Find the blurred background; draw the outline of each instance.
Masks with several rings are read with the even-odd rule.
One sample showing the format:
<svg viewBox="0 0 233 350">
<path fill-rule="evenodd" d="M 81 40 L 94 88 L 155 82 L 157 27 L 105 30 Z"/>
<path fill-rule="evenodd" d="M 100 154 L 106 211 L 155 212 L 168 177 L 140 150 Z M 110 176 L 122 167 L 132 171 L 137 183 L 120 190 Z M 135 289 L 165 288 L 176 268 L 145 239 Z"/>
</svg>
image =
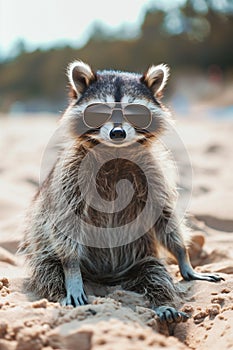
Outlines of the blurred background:
<svg viewBox="0 0 233 350">
<path fill-rule="evenodd" d="M 150 64 L 167 63 L 171 68 L 171 77 L 166 93 L 170 105 L 179 115 L 187 117 L 193 111 L 198 117 L 211 115 L 211 117 L 232 117 L 233 111 L 233 0 L 162 0 L 158 1 L 144 0 L 110 2 L 103 0 L 97 2 L 68 0 L 41 0 L 37 2 L 26 0 L 17 1 L 11 0 L 0 0 L 0 112 L 15 115 L 25 113 L 39 113 L 43 112 L 60 113 L 67 106 L 67 82 L 65 74 L 68 63 L 78 58 L 90 63 L 94 69 L 116 69 L 143 72 Z"/>
</svg>

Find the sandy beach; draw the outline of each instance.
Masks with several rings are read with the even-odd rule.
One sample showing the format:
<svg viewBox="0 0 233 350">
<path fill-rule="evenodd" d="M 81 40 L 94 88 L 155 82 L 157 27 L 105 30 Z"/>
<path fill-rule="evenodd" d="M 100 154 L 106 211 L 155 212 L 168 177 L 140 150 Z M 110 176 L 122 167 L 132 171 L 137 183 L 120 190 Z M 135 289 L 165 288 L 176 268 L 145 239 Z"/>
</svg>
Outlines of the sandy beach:
<svg viewBox="0 0 233 350">
<path fill-rule="evenodd" d="M 216 119 L 179 118 L 177 122 L 177 130 L 186 148 L 191 161 L 193 174 L 192 185 L 192 194 L 189 204 L 189 213 L 188 222 L 192 229 L 192 238 L 190 253 L 193 266 L 200 272 L 216 272 L 226 280 L 219 283 L 200 281 L 184 282 L 175 263 L 168 265 L 175 280 L 183 286 L 185 297 L 179 308 L 190 315 L 190 319 L 185 323 L 167 327 L 159 324 L 153 311 L 148 308 L 148 303 L 142 296 L 124 291 L 118 287 L 104 288 L 97 291 L 95 287 L 89 286 L 88 293 L 89 304 L 78 308 L 62 307 L 57 303 L 51 303 L 44 299 L 40 300 L 25 291 L 25 284 L 29 275 L 23 258 L 16 255 L 17 247 L 22 236 L 23 216 L 39 183 L 40 165 L 43 152 L 56 127 L 56 118 L 44 115 L 39 118 L 31 116 L 13 117 L 1 116 L 0 121 L 0 145 L 1 151 L 0 174 L 0 350 L 53 350 L 57 349 L 74 350 L 105 350 L 178 349 L 223 349 L 233 349 L 233 184 L 232 180 L 233 168 L 232 156 L 233 152 L 233 120 L 220 121 Z M 188 177 L 188 167 L 174 143 L 174 151 L 180 163 L 180 170 L 184 178 Z"/>
</svg>

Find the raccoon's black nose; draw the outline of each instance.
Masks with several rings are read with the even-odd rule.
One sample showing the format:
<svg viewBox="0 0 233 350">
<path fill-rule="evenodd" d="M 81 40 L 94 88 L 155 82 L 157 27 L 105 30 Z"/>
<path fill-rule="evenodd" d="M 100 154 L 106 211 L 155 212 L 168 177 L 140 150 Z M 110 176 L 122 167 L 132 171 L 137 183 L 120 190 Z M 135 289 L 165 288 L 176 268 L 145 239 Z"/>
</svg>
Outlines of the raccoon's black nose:
<svg viewBox="0 0 233 350">
<path fill-rule="evenodd" d="M 110 138 L 113 140 L 120 141 L 126 138 L 126 134 L 125 130 L 121 129 L 123 128 L 119 126 L 115 127 L 110 131 Z"/>
</svg>

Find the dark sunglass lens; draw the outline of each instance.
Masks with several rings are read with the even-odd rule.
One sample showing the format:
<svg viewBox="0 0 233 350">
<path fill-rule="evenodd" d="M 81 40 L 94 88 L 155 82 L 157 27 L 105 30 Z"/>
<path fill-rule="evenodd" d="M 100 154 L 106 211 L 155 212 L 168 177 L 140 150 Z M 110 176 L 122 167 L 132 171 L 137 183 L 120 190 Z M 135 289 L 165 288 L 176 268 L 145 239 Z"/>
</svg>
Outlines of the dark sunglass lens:
<svg viewBox="0 0 233 350">
<path fill-rule="evenodd" d="M 141 128 L 145 128 L 149 126 L 151 122 L 151 113 L 149 109 L 145 106 L 137 104 L 129 104 L 131 105 L 127 105 L 124 109 L 124 113 L 125 117 L 128 121 L 128 122 L 136 127 Z"/>
<path fill-rule="evenodd" d="M 94 104 L 87 106 L 85 110 L 83 115 L 84 121 L 87 126 L 91 128 L 97 128 L 103 125 L 109 118 L 111 114 L 111 107 L 107 105 L 99 103 L 95 104 Z"/>
</svg>

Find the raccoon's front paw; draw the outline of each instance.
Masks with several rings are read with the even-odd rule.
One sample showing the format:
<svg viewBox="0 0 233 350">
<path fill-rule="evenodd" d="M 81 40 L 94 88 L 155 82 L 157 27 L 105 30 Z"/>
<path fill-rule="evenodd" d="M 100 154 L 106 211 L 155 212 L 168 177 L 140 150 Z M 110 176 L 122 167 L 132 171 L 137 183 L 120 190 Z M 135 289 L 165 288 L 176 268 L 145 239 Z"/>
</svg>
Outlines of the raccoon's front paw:
<svg viewBox="0 0 233 350">
<path fill-rule="evenodd" d="M 195 272 L 191 274 L 187 274 L 187 276 L 183 276 L 185 280 L 189 280 L 187 281 L 194 280 L 200 280 L 212 282 L 220 282 L 222 279 L 223 281 L 226 280 L 222 277 L 216 274 L 208 273 L 199 273 Z"/>
<path fill-rule="evenodd" d="M 68 305 L 72 305 L 75 307 L 82 305 L 88 304 L 87 296 L 86 295 L 83 289 L 84 288 L 77 288 L 70 290 L 72 289 L 67 290 L 67 294 L 65 298 L 61 301 L 61 305 L 64 306 Z"/>
<path fill-rule="evenodd" d="M 188 314 L 185 313 L 180 311 L 177 311 L 175 308 L 167 306 L 162 306 L 154 308 L 154 310 L 159 318 L 160 323 L 161 322 L 174 323 L 186 322 L 189 318 Z"/>
</svg>

